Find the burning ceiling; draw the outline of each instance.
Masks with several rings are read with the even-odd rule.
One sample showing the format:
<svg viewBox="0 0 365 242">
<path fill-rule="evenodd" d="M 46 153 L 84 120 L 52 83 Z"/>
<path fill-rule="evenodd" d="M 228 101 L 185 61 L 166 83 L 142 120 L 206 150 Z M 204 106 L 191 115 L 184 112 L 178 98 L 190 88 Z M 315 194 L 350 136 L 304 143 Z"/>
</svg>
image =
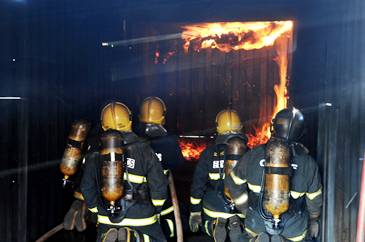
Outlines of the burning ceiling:
<svg viewBox="0 0 365 242">
<path fill-rule="evenodd" d="M 196 24 L 183 26 L 184 32 L 183 30 L 182 37 L 185 41 L 184 46 L 185 53 L 191 48 L 196 51 L 207 48 L 215 48 L 221 51 L 226 52 L 237 50 L 247 50 L 260 49 L 264 47 L 273 46 L 276 40 L 285 33 L 292 30 L 293 26 L 293 21 L 275 21 L 273 22 L 226 22 L 210 23 Z"/>
<path fill-rule="evenodd" d="M 252 147 L 266 142 L 270 136 L 270 122 L 273 116 L 280 110 L 287 107 L 287 102 L 288 98 L 287 93 L 288 80 L 287 76 L 289 59 L 291 49 L 293 34 L 293 21 L 265 21 L 261 22 L 227 22 L 205 23 L 194 24 L 182 26 L 183 31 L 181 35 L 183 42 L 183 48 L 185 53 L 191 51 L 200 52 L 206 49 L 215 49 L 226 54 L 233 51 L 242 51 L 257 50 L 265 48 L 273 48 L 276 54 L 273 59 L 277 65 L 279 76 L 279 82 L 273 86 L 275 94 L 275 102 L 270 117 L 260 114 L 256 127 L 251 127 L 253 132 L 247 134 L 249 138 L 248 146 Z M 183 153 L 185 157 L 192 157 L 197 158 L 204 148 L 201 144 L 197 145 L 181 142 Z M 161 63 L 165 64 L 177 51 L 169 52 L 162 57 L 159 52 L 155 54 L 155 62 L 157 65 L 159 58 L 162 59 Z"/>
</svg>

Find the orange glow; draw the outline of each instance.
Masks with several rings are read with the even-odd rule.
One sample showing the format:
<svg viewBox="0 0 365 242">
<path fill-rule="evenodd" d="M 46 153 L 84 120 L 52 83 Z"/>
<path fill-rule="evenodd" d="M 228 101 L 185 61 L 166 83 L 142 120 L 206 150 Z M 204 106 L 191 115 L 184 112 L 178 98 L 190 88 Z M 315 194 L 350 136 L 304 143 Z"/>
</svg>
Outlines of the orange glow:
<svg viewBox="0 0 365 242">
<path fill-rule="evenodd" d="M 185 159 L 190 161 L 199 159 L 202 152 L 206 149 L 207 145 L 204 143 L 198 144 L 197 142 L 187 141 L 189 140 L 180 139 L 179 142 L 179 144 L 182 154 Z"/>
<path fill-rule="evenodd" d="M 253 147 L 267 142 L 270 137 L 270 125 L 271 119 L 275 116 L 278 111 L 287 107 L 287 88 L 288 82 L 287 78 L 288 62 L 288 54 L 292 39 L 293 21 L 267 21 L 265 22 L 228 22 L 206 23 L 196 24 L 183 26 L 183 30 L 182 37 L 184 41 L 184 49 L 186 53 L 191 49 L 198 52 L 202 49 L 211 48 L 227 53 L 231 51 L 240 50 L 249 50 L 260 49 L 266 47 L 274 47 L 277 54 L 274 60 L 277 64 L 279 69 L 279 84 L 274 85 L 274 90 L 276 98 L 271 117 L 259 117 L 259 122 L 262 126 L 254 129 L 254 134 L 248 134 L 249 139 L 248 146 Z"/>
<path fill-rule="evenodd" d="M 292 30 L 293 26 L 293 21 L 275 21 L 271 22 L 267 21 L 265 22 L 229 22 L 207 23 L 189 25 L 183 26 L 182 38 L 185 41 L 184 46 L 184 50 L 187 52 L 191 46 L 196 51 L 206 48 L 216 48 L 223 52 L 229 52 L 235 50 L 247 50 L 260 49 L 264 47 L 273 46 L 276 40 L 285 32 Z"/>
<path fill-rule="evenodd" d="M 274 90 L 276 98 L 275 101 L 276 101 L 270 119 L 266 120 L 262 117 L 260 117 L 260 122 L 264 122 L 262 126 L 255 130 L 255 134 L 248 134 L 249 140 L 248 146 L 252 148 L 257 145 L 262 144 L 267 142 L 271 135 L 270 130 L 271 119 L 275 116 L 277 112 L 287 107 L 287 103 L 288 99 L 287 92 L 288 81 L 287 77 L 288 65 L 288 54 L 290 41 L 287 41 L 292 39 L 292 30 L 286 32 L 276 41 L 274 46 L 276 51 L 277 55 L 274 60 L 278 66 L 279 70 L 279 84 L 274 85 Z"/>
</svg>

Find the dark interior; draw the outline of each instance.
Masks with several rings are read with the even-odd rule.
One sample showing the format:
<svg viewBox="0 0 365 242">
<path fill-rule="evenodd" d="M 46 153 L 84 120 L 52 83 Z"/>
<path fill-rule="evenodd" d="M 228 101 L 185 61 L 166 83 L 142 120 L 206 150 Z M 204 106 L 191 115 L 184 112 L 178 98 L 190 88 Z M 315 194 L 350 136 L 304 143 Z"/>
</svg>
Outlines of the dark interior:
<svg viewBox="0 0 365 242">
<path fill-rule="evenodd" d="M 72 201 L 71 192 L 62 188 L 62 175 L 58 169 L 71 123 L 83 117 L 98 127 L 101 108 L 111 100 L 122 101 L 132 109 L 134 122 L 138 121 L 138 106 L 145 97 L 153 95 L 161 97 L 168 107 L 166 128 L 177 135 L 200 135 L 208 137 L 215 133 L 215 115 L 222 109 L 228 107 L 237 109 L 243 121 L 245 133 L 253 133 L 255 128 L 270 120 L 275 98 L 273 86 L 279 82 L 277 66 L 273 59 L 274 49 L 269 47 L 257 50 L 223 53 L 213 49 L 185 54 L 182 49 L 182 39 L 174 37 L 163 40 L 151 41 L 152 36 L 169 36 L 181 32 L 182 25 L 206 22 L 235 22 L 294 20 L 293 50 L 288 56 L 288 103 L 302 110 L 306 121 L 306 133 L 301 140 L 319 164 L 326 191 L 321 241 L 355 241 L 357 215 L 359 204 L 361 171 L 365 147 L 365 48 L 365 2 L 361 0 L 303 1 L 284 0 L 244 1 L 192 1 L 161 0 L 143 1 L 103 1 L 5 0 L 0 2 L 0 132 L 0 183 L 2 194 L 0 201 L 0 241 L 34 241 L 47 231 L 61 222 Z M 189 186 L 195 162 L 187 161 L 183 170 L 175 176 L 183 209 L 188 210 Z M 94 230 L 85 234 L 61 233 L 51 241 L 93 241 Z M 103 42 L 117 41 L 114 47 L 101 46 Z"/>
</svg>

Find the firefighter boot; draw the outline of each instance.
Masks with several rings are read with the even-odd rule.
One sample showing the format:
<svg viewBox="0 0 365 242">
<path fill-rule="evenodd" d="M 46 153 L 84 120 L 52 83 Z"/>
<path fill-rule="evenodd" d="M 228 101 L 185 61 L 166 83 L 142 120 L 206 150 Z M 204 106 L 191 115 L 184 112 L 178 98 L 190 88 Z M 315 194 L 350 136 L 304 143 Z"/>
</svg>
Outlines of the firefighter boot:
<svg viewBox="0 0 365 242">
<path fill-rule="evenodd" d="M 226 240 L 227 232 L 226 227 L 227 219 L 221 218 L 217 218 L 213 231 L 213 235 L 215 242 L 224 242 Z"/>
</svg>

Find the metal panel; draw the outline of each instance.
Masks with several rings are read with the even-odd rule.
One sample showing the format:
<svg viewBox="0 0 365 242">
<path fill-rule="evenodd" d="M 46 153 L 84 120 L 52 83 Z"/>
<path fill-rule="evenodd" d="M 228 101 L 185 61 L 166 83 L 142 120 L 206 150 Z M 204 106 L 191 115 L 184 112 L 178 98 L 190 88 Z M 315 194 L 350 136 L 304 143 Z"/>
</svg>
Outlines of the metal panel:
<svg viewBox="0 0 365 242">
<path fill-rule="evenodd" d="M 335 186 L 336 176 L 335 172 L 336 166 L 336 151 L 337 141 L 337 133 L 332 131 L 337 130 L 338 122 L 338 110 L 327 103 L 319 104 L 318 125 L 317 157 L 323 179 L 323 210 L 321 232 L 321 241 L 336 241 L 335 238 Z"/>
</svg>

